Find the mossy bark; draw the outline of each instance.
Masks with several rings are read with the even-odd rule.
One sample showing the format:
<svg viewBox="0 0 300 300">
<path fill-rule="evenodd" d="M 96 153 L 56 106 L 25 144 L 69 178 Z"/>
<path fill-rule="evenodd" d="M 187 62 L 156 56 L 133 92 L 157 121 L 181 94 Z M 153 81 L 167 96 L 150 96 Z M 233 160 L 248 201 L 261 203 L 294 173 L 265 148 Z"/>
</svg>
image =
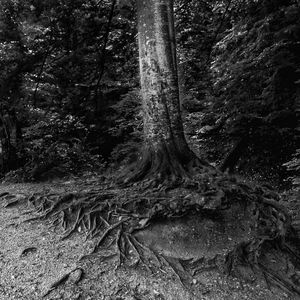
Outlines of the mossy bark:
<svg viewBox="0 0 300 300">
<path fill-rule="evenodd" d="M 139 59 L 143 107 L 144 135 L 144 146 L 135 169 L 128 180 L 136 181 L 144 178 L 148 176 L 154 176 L 160 179 L 172 179 L 184 177 L 189 173 L 193 165 L 198 165 L 202 163 L 190 149 L 185 139 L 180 107 L 177 66 L 175 34 L 174 25 L 173 0 L 137 0 Z"/>
</svg>

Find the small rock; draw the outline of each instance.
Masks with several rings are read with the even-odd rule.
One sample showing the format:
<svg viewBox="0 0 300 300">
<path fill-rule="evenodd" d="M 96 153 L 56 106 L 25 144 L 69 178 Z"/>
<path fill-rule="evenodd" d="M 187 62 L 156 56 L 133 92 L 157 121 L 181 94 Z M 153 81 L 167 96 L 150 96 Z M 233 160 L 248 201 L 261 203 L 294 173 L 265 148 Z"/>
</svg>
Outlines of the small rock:
<svg viewBox="0 0 300 300">
<path fill-rule="evenodd" d="M 80 300 L 81 298 L 81 294 L 79 294 L 81 293 L 77 294 L 74 296 L 74 300 Z"/>
<path fill-rule="evenodd" d="M 23 249 L 21 252 L 20 257 L 25 256 L 29 255 L 28 254 L 37 252 L 37 248 L 35 247 L 30 247 Z"/>
<path fill-rule="evenodd" d="M 196 285 L 198 281 L 195 279 L 193 279 L 192 282 L 195 286 Z"/>
<path fill-rule="evenodd" d="M 74 284 L 80 283 L 79 282 L 82 278 L 84 274 L 84 271 L 80 268 L 78 268 L 76 269 L 71 273 L 70 273 L 69 277 L 69 281 L 73 283 Z"/>
</svg>

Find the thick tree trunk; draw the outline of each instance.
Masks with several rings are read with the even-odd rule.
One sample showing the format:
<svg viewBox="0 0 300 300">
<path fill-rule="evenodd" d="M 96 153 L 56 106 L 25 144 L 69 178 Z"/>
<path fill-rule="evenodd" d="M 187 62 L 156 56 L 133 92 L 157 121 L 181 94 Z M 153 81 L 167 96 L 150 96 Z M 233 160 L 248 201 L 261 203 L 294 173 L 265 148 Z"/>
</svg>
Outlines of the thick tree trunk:
<svg viewBox="0 0 300 300">
<path fill-rule="evenodd" d="M 173 0 L 137 0 L 139 55 L 140 73 L 143 105 L 144 137 L 144 148 L 137 166 L 130 180 L 138 180 L 143 179 L 148 176 L 154 176 L 161 180 L 181 178 L 188 174 L 195 163 L 199 165 L 200 161 L 189 148 L 185 139 L 180 110 L 179 93 L 177 69 L 173 6 Z"/>
<path fill-rule="evenodd" d="M 154 146 L 158 146 L 162 141 L 166 142 L 175 141 L 180 143 L 180 146 L 185 143 L 180 112 L 178 84 L 174 27 L 173 14 L 173 0 L 139 0 L 137 5 L 138 21 L 140 73 L 143 100 L 144 120 L 144 134 L 146 142 Z"/>
</svg>

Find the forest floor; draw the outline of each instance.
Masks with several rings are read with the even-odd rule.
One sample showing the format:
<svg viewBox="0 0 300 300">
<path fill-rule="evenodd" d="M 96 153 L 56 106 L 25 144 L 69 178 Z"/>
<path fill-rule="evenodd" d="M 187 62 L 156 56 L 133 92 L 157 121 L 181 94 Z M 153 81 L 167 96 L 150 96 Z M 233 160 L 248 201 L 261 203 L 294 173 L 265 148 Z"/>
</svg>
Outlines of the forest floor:
<svg viewBox="0 0 300 300">
<path fill-rule="evenodd" d="M 70 300 L 109 300 L 144 300 L 148 299 L 163 300 L 188 300 L 199 299 L 224 300 L 228 299 L 273 300 L 296 299 L 279 289 L 268 286 L 266 281 L 249 283 L 223 274 L 214 269 L 204 271 L 190 278 L 188 285 L 183 285 L 171 270 L 163 269 L 149 270 L 143 266 L 137 267 L 121 266 L 117 268 L 117 262 L 115 257 L 104 260 L 99 254 L 79 261 L 79 258 L 90 251 L 93 241 L 85 239 L 85 234 L 81 232 L 74 234 L 65 240 L 61 240 L 61 231 L 50 227 L 50 221 L 40 221 L 22 222 L 30 217 L 31 213 L 23 214 L 29 210 L 25 200 L 16 206 L 6 207 L 7 202 L 3 196 L 0 200 L 0 300 L 9 300 L 61 299 Z M 197 249 L 196 241 L 187 242 L 189 231 L 184 229 L 197 226 L 197 221 L 192 227 L 191 223 L 179 224 L 158 224 L 143 235 L 142 239 L 150 245 L 154 243 L 161 246 L 165 252 L 170 258 L 181 253 L 194 253 Z M 1 184 L 0 189 L 0 194 L 7 192 L 20 195 L 20 198 L 31 193 L 45 190 L 50 191 L 77 191 L 84 187 L 95 184 L 93 180 L 87 181 L 70 180 L 53 183 L 33 184 Z"/>
</svg>

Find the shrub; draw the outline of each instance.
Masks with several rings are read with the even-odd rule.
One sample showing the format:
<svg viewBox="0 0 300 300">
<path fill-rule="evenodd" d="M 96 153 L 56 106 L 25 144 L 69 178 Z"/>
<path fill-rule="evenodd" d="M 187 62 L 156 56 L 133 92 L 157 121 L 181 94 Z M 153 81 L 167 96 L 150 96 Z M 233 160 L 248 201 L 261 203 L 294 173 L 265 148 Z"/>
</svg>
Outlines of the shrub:
<svg viewBox="0 0 300 300">
<path fill-rule="evenodd" d="M 71 115 L 62 116 L 55 112 L 46 114 L 43 110 L 28 107 L 27 114 L 37 121 L 35 124 L 25 128 L 23 134 L 23 145 L 22 150 L 19 154 L 23 159 L 24 163 L 23 167 L 13 172 L 7 174 L 6 178 L 12 178 L 15 180 L 29 181 L 46 179 L 64 176 L 70 174 L 75 174 L 87 170 L 98 170 L 103 167 L 103 163 L 99 155 L 91 155 L 89 151 L 85 146 L 85 140 L 88 130 L 79 119 Z"/>
</svg>

